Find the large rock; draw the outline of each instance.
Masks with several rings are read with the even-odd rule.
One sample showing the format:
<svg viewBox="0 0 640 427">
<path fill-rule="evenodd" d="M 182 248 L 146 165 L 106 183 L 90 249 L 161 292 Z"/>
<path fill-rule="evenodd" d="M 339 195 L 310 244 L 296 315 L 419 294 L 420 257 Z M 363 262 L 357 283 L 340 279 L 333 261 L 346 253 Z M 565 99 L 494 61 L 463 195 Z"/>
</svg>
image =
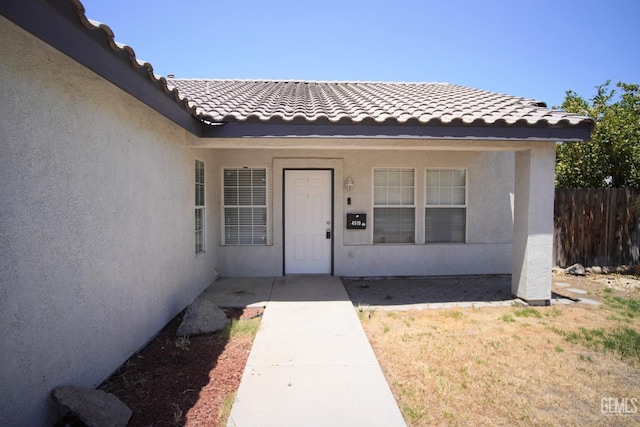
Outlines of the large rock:
<svg viewBox="0 0 640 427">
<path fill-rule="evenodd" d="M 78 419 L 90 427 L 125 427 L 128 423 L 132 415 L 132 411 L 121 401 L 115 396 L 100 390 L 74 386 L 62 386 L 54 389 L 52 393 L 54 399 L 58 404 L 61 410 L 61 415 L 65 415 L 70 412 Z"/>
<path fill-rule="evenodd" d="M 582 264 L 577 263 L 565 269 L 565 273 L 567 274 L 583 276 L 587 274 L 586 270 Z"/>
<path fill-rule="evenodd" d="M 205 298 L 199 297 L 189 306 L 179 327 L 176 334 L 178 336 L 188 336 L 214 333 L 224 328 L 229 323 L 229 319 L 225 315 L 224 311 L 219 308 L 212 302 Z"/>
</svg>

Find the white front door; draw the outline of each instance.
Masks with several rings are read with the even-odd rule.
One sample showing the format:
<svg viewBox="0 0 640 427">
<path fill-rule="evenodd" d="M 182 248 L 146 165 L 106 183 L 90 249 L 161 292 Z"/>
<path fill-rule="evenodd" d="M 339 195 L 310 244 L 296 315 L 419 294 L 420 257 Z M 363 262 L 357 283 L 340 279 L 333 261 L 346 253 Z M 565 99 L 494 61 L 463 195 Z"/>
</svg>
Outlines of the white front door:
<svg viewBox="0 0 640 427">
<path fill-rule="evenodd" d="M 285 274 L 331 274 L 332 240 L 332 170 L 285 170 L 284 218 L 285 248 Z"/>
</svg>

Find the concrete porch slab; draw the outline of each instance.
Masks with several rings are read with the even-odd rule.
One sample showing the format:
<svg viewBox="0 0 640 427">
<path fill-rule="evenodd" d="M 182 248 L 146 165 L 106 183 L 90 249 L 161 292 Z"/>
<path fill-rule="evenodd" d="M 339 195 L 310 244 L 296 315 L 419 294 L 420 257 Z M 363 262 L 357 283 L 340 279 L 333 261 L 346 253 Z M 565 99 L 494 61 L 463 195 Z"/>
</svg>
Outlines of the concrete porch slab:
<svg viewBox="0 0 640 427">
<path fill-rule="evenodd" d="M 272 276 L 267 278 L 222 278 L 217 280 L 204 291 L 201 296 L 209 300 L 220 307 L 227 308 L 261 308 L 266 307 L 271 295 L 275 279 Z"/>
</svg>

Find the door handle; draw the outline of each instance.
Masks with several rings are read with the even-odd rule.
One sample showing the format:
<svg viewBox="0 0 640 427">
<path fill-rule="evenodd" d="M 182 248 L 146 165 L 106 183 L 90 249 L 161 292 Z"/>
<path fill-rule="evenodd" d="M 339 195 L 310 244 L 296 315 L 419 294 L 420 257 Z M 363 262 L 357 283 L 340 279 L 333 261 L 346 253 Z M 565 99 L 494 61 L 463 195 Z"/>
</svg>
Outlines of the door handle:
<svg viewBox="0 0 640 427">
<path fill-rule="evenodd" d="M 331 239 L 331 231 L 332 230 L 328 229 L 326 231 L 326 239 Z"/>
</svg>

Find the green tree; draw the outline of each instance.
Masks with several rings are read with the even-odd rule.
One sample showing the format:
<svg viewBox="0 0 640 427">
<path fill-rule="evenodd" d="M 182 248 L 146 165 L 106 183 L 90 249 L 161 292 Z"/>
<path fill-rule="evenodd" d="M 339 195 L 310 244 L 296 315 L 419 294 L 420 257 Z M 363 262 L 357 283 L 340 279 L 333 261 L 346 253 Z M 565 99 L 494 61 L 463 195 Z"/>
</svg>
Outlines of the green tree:
<svg viewBox="0 0 640 427">
<path fill-rule="evenodd" d="M 567 91 L 564 101 L 560 108 L 568 112 L 588 115 L 595 119 L 596 123 L 591 140 L 587 142 L 562 142 L 557 146 L 556 167 L 556 187 L 563 188 L 633 187 L 640 188 L 640 89 L 638 84 L 617 83 L 619 94 L 616 89 L 609 89 L 610 81 L 596 88 L 597 94 L 588 101 L 571 90 Z"/>
</svg>

